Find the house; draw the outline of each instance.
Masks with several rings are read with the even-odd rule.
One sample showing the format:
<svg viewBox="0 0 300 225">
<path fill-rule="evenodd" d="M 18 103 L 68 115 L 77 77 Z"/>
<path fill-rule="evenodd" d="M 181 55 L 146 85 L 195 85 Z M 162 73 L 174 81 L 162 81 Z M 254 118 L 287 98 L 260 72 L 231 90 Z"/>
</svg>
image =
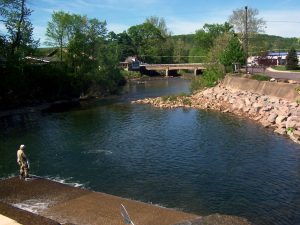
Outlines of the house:
<svg viewBox="0 0 300 225">
<path fill-rule="evenodd" d="M 120 64 L 121 68 L 122 68 L 128 71 L 136 71 L 140 70 L 140 65 L 141 63 L 136 56 L 129 56 L 131 57 L 127 57 L 124 62 L 120 62 Z"/>
<path fill-rule="evenodd" d="M 286 63 L 286 58 L 288 54 L 288 52 L 268 52 L 267 56 L 271 59 L 275 59 L 277 61 L 277 65 L 285 65 Z M 300 52 L 297 52 L 298 61 L 300 64 Z"/>
<path fill-rule="evenodd" d="M 60 51 L 57 47 L 56 49 L 54 49 L 49 53 L 45 55 L 47 56 L 26 56 L 25 59 L 31 63 L 34 64 L 42 64 L 55 63 L 59 63 L 60 61 Z M 66 52 L 66 50 L 62 50 L 65 52 Z"/>
<path fill-rule="evenodd" d="M 265 57 L 253 56 L 249 57 L 247 61 L 248 61 L 248 64 L 255 65 L 260 64 L 261 61 L 265 61 L 267 60 L 273 65 L 285 65 L 286 63 L 286 58 L 288 54 L 288 52 L 272 51 L 268 51 Z M 298 59 L 298 63 L 300 66 L 300 53 L 298 50 L 297 55 Z"/>
</svg>

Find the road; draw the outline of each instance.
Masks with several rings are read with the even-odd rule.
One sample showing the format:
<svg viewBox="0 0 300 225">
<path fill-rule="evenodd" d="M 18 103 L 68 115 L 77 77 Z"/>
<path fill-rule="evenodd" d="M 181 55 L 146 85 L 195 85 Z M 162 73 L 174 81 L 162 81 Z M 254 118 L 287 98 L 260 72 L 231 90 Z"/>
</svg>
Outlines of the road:
<svg viewBox="0 0 300 225">
<path fill-rule="evenodd" d="M 261 67 L 249 67 L 248 70 L 251 73 L 258 74 L 256 73 L 264 74 L 267 76 L 275 78 L 284 79 L 299 81 L 300 81 L 300 72 L 296 72 L 282 71 L 275 70 L 271 68 L 270 67 L 265 70 Z"/>
</svg>

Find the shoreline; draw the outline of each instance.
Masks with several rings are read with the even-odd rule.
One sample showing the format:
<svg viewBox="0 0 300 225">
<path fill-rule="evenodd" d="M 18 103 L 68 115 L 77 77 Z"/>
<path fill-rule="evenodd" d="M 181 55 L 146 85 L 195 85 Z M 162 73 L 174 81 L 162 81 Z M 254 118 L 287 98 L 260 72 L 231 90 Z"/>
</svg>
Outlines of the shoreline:
<svg viewBox="0 0 300 225">
<path fill-rule="evenodd" d="M 215 110 L 224 113 L 229 113 L 247 118 L 257 122 L 266 128 L 272 128 L 276 134 L 285 135 L 291 137 L 289 138 L 300 145 L 300 107 L 297 101 L 290 100 L 295 97 L 288 96 L 288 99 L 264 94 L 254 92 L 256 91 L 242 90 L 239 88 L 232 88 L 232 85 L 227 83 L 229 79 L 212 88 L 209 88 L 188 96 L 183 96 L 148 98 L 130 102 L 133 104 L 149 104 L 155 107 L 162 108 L 191 108 L 205 110 Z M 277 90 L 271 90 L 277 93 Z M 297 90 L 291 90 L 295 92 Z"/>
<path fill-rule="evenodd" d="M 121 94 L 108 94 L 110 95 L 88 96 L 75 98 L 68 100 L 59 100 L 51 102 L 38 103 L 25 105 L 21 105 L 13 107 L 3 108 L 0 109 L 0 118 L 9 116 L 14 115 L 29 113 L 44 112 L 58 112 L 78 107 L 84 106 L 99 100 L 108 100 L 117 98 L 123 95 Z M 128 79 L 128 83 L 136 83 L 138 84 L 150 81 L 171 79 L 180 77 L 175 76 L 175 77 L 170 76 L 168 77 L 148 77 L 134 78 Z M 187 78 L 181 77 L 183 80 Z"/>
</svg>

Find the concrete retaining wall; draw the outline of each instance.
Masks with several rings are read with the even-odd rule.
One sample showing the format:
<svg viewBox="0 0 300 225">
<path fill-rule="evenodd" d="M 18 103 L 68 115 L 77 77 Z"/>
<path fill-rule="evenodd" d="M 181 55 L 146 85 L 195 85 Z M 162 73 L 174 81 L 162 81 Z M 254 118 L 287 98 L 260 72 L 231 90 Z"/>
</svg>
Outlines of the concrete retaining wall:
<svg viewBox="0 0 300 225">
<path fill-rule="evenodd" d="M 295 101 L 300 98 L 300 97 L 295 88 L 300 86 L 299 84 L 294 84 L 278 82 L 262 81 L 253 80 L 248 78 L 244 78 L 233 76 L 231 76 L 227 75 L 223 81 L 222 84 L 227 88 L 241 90 L 248 91 L 260 94 L 262 95 L 266 95 L 273 96 L 285 99 L 291 101 Z"/>
</svg>

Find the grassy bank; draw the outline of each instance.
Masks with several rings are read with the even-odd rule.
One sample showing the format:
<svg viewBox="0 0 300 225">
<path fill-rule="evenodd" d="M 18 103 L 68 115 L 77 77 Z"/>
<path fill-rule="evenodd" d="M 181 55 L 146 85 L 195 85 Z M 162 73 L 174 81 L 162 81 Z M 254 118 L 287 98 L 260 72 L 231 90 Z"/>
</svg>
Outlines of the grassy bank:
<svg viewBox="0 0 300 225">
<path fill-rule="evenodd" d="M 285 66 L 284 65 L 281 65 L 272 67 L 274 69 L 280 71 L 296 72 L 299 72 L 300 74 L 300 67 L 297 68 L 299 69 L 293 70 L 287 70 Z"/>
</svg>

